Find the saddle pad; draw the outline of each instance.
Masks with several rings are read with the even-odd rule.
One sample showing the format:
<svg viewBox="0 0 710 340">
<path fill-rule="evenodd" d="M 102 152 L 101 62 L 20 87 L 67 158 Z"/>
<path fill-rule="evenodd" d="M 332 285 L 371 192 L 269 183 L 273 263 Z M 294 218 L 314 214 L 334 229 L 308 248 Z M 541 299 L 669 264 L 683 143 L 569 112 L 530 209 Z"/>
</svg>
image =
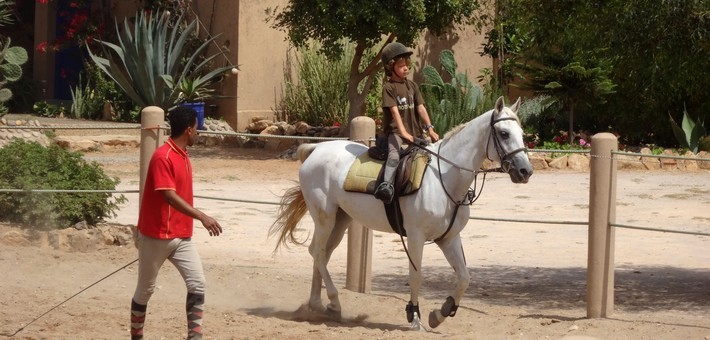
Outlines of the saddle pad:
<svg viewBox="0 0 710 340">
<path fill-rule="evenodd" d="M 377 178 L 385 161 L 376 160 L 371 158 L 366 151 L 356 158 L 350 168 L 345 180 L 344 187 L 345 191 L 366 193 L 373 194 L 375 190 L 377 182 Z M 428 155 L 417 153 L 414 158 L 411 173 L 408 180 L 403 181 L 407 184 L 403 186 L 403 191 L 399 195 L 405 195 L 410 194 L 416 191 L 420 188 L 423 176 L 429 160 Z"/>
</svg>

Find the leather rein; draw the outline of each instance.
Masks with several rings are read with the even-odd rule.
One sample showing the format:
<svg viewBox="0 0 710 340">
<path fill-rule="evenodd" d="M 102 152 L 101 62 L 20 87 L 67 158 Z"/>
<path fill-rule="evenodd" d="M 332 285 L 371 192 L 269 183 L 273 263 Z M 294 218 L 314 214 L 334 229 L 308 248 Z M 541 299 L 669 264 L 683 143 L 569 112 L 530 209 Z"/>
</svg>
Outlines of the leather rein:
<svg viewBox="0 0 710 340">
<path fill-rule="evenodd" d="M 437 152 L 432 151 L 418 145 L 418 147 L 436 157 L 440 183 L 448 198 L 456 205 L 450 222 L 445 232 L 433 241 L 435 243 L 443 239 L 450 231 L 456 218 L 458 210 L 462 205 L 472 205 L 480 196 L 483 190 L 487 173 L 492 172 L 508 173 L 512 165 L 512 158 L 516 153 L 527 151 L 527 148 L 523 147 L 516 149 L 506 153 L 499 140 L 499 136 L 495 132 L 495 126 L 498 122 L 517 119 L 513 117 L 505 117 L 496 119 L 491 115 L 489 135 L 486 146 L 486 158 L 491 160 L 488 154 L 488 147 L 493 139 L 495 149 L 501 161 L 501 166 L 493 169 L 484 169 L 475 170 L 460 166 L 440 155 L 440 150 L 443 143 L 439 145 Z M 460 170 L 471 172 L 475 174 L 474 181 L 474 188 L 477 186 L 477 173 L 484 173 L 481 187 L 477 195 L 475 189 L 470 188 L 461 200 L 456 201 L 448 191 L 443 180 L 441 170 L 441 160 Z"/>
</svg>

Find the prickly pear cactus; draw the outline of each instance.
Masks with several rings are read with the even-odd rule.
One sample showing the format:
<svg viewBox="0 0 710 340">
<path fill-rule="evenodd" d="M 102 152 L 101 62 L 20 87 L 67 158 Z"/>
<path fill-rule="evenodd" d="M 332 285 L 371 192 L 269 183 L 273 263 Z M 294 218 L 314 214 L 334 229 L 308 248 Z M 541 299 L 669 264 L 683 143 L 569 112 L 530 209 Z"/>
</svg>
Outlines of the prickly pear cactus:
<svg viewBox="0 0 710 340">
<path fill-rule="evenodd" d="M 11 40 L 7 37 L 4 41 L 0 41 L 0 103 L 3 103 L 12 98 L 12 94 L 11 90 L 5 87 L 8 83 L 16 81 L 20 79 L 22 75 L 22 70 L 21 66 L 28 61 L 28 56 L 27 52 L 24 48 L 17 46 L 10 46 Z"/>
</svg>

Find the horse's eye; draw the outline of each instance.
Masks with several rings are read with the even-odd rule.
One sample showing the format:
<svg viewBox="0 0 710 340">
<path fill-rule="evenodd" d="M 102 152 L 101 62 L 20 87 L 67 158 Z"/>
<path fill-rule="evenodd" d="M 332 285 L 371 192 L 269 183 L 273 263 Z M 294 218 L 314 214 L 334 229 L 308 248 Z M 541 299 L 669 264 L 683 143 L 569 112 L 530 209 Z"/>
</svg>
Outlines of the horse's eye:
<svg viewBox="0 0 710 340">
<path fill-rule="evenodd" d="M 509 133 L 506 131 L 501 131 L 500 134 L 501 138 L 506 139 L 510 138 L 509 137 Z"/>
</svg>

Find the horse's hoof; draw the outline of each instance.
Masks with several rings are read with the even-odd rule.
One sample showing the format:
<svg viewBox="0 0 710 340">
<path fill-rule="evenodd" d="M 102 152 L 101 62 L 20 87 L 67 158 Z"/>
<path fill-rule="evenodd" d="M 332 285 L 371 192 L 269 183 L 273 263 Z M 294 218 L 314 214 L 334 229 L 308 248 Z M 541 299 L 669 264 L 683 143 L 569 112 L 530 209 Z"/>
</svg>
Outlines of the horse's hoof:
<svg viewBox="0 0 710 340">
<path fill-rule="evenodd" d="M 429 313 L 429 325 L 431 328 L 435 328 L 439 326 L 445 319 L 445 318 L 441 313 L 439 310 L 435 310 Z"/>
<path fill-rule="evenodd" d="M 421 322 L 421 320 L 419 316 L 419 313 L 414 313 L 412 322 L 411 323 L 409 328 L 413 331 L 426 331 Z"/>
<path fill-rule="evenodd" d="M 337 310 L 333 308 L 333 307 L 329 305 L 326 310 L 326 314 L 327 314 L 329 318 L 336 322 L 341 323 L 342 323 L 342 319 L 341 310 Z"/>
</svg>

